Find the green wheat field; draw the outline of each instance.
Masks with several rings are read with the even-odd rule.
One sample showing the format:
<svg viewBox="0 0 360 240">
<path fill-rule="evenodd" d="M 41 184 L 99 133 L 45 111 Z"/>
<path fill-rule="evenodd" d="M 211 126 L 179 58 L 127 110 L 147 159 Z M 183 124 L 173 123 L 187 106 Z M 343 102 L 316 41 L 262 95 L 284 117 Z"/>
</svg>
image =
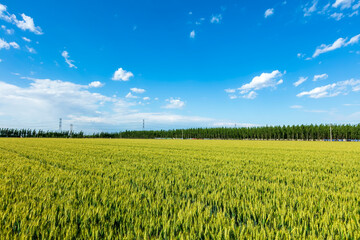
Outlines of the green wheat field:
<svg viewBox="0 0 360 240">
<path fill-rule="evenodd" d="M 332 142 L 268 141 L 188 140 L 71 139 L 23 139 L 1 138 L 0 143 L 0 239 L 250 239 L 360 239 L 360 143 Z"/>
</svg>

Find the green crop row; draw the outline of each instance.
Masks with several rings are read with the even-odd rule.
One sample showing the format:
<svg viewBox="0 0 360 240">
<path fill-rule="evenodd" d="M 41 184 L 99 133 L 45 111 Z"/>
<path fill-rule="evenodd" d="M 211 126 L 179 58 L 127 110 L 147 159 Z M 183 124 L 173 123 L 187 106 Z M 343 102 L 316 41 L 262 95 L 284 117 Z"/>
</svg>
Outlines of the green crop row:
<svg viewBox="0 0 360 240">
<path fill-rule="evenodd" d="M 355 143 L 244 141 L 145 140 L 74 139 L 0 139 L 0 239 L 255 239 L 360 239 L 360 145 Z"/>
</svg>

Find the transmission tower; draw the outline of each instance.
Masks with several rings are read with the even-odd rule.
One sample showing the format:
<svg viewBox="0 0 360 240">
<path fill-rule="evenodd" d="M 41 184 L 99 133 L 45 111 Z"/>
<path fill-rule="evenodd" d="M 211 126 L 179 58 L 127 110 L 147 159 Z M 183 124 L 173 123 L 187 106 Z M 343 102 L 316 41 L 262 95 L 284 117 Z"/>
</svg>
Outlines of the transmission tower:
<svg viewBox="0 0 360 240">
<path fill-rule="evenodd" d="M 59 132 L 63 131 L 62 130 L 62 118 L 60 118 L 59 121 Z"/>
<path fill-rule="evenodd" d="M 73 130 L 73 124 L 70 124 L 70 136 L 72 136 Z"/>
<path fill-rule="evenodd" d="M 143 118 L 143 131 L 145 128 L 145 120 Z"/>
</svg>

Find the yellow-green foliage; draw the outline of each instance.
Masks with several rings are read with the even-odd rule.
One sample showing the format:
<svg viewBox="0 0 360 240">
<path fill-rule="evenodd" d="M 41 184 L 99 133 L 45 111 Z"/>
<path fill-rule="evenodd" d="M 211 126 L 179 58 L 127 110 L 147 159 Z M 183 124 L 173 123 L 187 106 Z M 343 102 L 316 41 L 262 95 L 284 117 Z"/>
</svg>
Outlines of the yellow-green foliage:
<svg viewBox="0 0 360 240">
<path fill-rule="evenodd" d="M 0 139 L 0 239 L 147 239 L 247 239 L 251 238 L 266 239 L 360 239 L 360 143 L 243 141 L 149 140 L 49 139 Z"/>
</svg>

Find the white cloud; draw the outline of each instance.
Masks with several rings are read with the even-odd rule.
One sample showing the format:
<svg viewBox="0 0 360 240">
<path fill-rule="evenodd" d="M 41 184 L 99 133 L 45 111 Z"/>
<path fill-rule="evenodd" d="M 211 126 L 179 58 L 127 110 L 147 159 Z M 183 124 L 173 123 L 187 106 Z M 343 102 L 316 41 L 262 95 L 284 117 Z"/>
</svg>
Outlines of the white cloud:
<svg viewBox="0 0 360 240">
<path fill-rule="evenodd" d="M 31 40 L 25 37 L 22 37 L 23 40 L 27 42 L 31 42 Z"/>
<path fill-rule="evenodd" d="M 325 5 L 319 13 L 320 14 L 325 14 L 329 12 L 328 9 L 330 8 L 331 4 L 329 3 Z"/>
<path fill-rule="evenodd" d="M 292 84 L 296 87 L 300 85 L 305 82 L 308 78 L 309 77 L 300 77 L 299 80 Z"/>
<path fill-rule="evenodd" d="M 328 76 L 325 72 L 324 74 L 316 75 L 314 75 L 313 81 L 324 80 L 328 78 Z"/>
<path fill-rule="evenodd" d="M 4 40 L 0 38 L 0 49 L 4 49 L 2 48 L 6 49 L 10 49 L 10 44 Z"/>
<path fill-rule="evenodd" d="M 318 0 L 315 0 L 313 1 L 311 6 L 307 8 L 308 7 L 303 8 L 304 14 L 304 16 L 311 16 L 311 14 L 317 10 L 317 8 Z"/>
<path fill-rule="evenodd" d="M 23 13 L 21 14 L 22 20 L 18 20 L 16 16 L 7 12 L 7 7 L 4 5 L 0 4 L 0 19 L 2 19 L 10 23 L 14 24 L 19 28 L 25 31 L 25 30 L 29 30 L 29 31 L 39 35 L 43 34 L 42 30 L 39 26 L 35 26 L 33 18 Z"/>
<path fill-rule="evenodd" d="M 195 31 L 194 30 L 190 32 L 190 38 L 195 38 Z"/>
<path fill-rule="evenodd" d="M 277 80 L 283 76 L 283 75 L 280 71 L 276 70 L 271 73 L 263 73 L 259 76 L 254 77 L 250 83 L 246 84 L 245 84 L 239 88 L 241 94 L 243 94 L 247 93 L 252 90 L 259 90 L 263 88 L 271 87 L 275 87 L 280 84 L 284 82 L 281 80 L 283 79 Z"/>
<path fill-rule="evenodd" d="M 345 46 L 352 45 L 353 45 L 359 42 L 360 38 L 360 34 L 359 34 L 355 36 L 350 39 L 345 45 Z"/>
<path fill-rule="evenodd" d="M 179 99 L 170 98 L 170 99 L 165 100 L 170 103 L 168 103 L 168 104 L 164 106 L 164 108 L 171 109 L 179 109 L 184 107 L 185 106 L 185 102 L 184 102 Z"/>
<path fill-rule="evenodd" d="M 355 92 L 360 91 L 360 80 L 350 79 L 351 80 L 341 81 L 336 83 L 325 85 L 326 86 L 317 87 L 309 91 L 305 91 L 298 94 L 297 97 L 301 97 L 306 96 L 317 99 L 318 98 L 330 97 L 334 97 L 339 95 L 341 94 L 345 95 L 349 93 L 351 91 Z"/>
<path fill-rule="evenodd" d="M 357 10 L 352 13 L 348 15 L 350 16 L 348 17 L 351 17 L 359 15 L 359 11 Z"/>
<path fill-rule="evenodd" d="M 352 9 L 355 10 L 359 8 L 360 8 L 360 2 L 359 0 L 357 4 L 353 5 Z"/>
<path fill-rule="evenodd" d="M 334 4 L 331 6 L 335 8 L 340 7 L 342 9 L 350 8 L 352 4 L 355 1 L 353 0 L 336 0 Z"/>
<path fill-rule="evenodd" d="M 24 20 L 16 20 L 16 18 L 15 17 L 14 21 L 17 27 L 23 30 L 28 30 L 34 33 L 39 35 L 44 34 L 39 26 L 35 26 L 33 18 L 32 18 L 28 16 L 23 13 L 21 15 L 23 19 Z"/>
<path fill-rule="evenodd" d="M 313 59 L 321 54 L 331 51 L 335 50 L 344 46 L 345 46 L 346 40 L 347 39 L 342 38 L 338 38 L 333 44 L 327 45 L 323 44 L 319 46 L 316 50 L 313 55 Z"/>
<path fill-rule="evenodd" d="M 330 84 L 325 86 L 315 88 L 310 91 L 305 91 L 298 94 L 297 97 L 308 96 L 311 98 L 316 98 L 331 97 L 336 96 L 340 94 L 340 92 L 334 91 L 332 90 L 334 90 L 336 86 L 335 82 L 334 84 Z"/>
<path fill-rule="evenodd" d="M 3 48 L 7 50 L 8 50 L 12 47 L 16 49 L 18 49 L 21 47 L 15 42 L 9 42 L 9 43 L 5 41 L 6 40 L 0 38 L 0 49 L 4 49 Z"/>
<path fill-rule="evenodd" d="M 67 130 L 71 122 L 77 131 L 83 130 L 88 133 L 103 131 L 116 131 L 128 129 L 142 129 L 142 119 L 145 119 L 149 128 L 154 129 L 164 128 L 178 126 L 188 127 L 199 126 L 199 127 L 210 126 L 219 120 L 204 117 L 170 114 L 166 112 L 142 112 L 133 108 L 136 104 L 131 100 L 130 102 L 125 99 L 115 97 L 110 97 L 97 93 L 90 92 L 90 90 L 89 85 L 82 85 L 59 80 L 41 79 L 23 78 L 29 80 L 30 85 L 22 87 L 0 81 L 0 110 L 1 116 L 0 121 L 0 125 L 12 128 L 25 128 L 51 130 L 57 130 L 59 117 L 63 118 L 63 129 Z"/>
<path fill-rule="evenodd" d="M 348 42 L 346 42 L 347 38 L 340 38 L 338 39 L 332 44 L 327 45 L 325 44 L 320 45 L 315 51 L 312 57 L 315 58 L 320 55 L 327 52 L 333 51 L 340 48 L 358 43 L 360 39 L 360 34 L 358 34 L 350 39 Z"/>
<path fill-rule="evenodd" d="M 112 80 L 118 81 L 119 80 L 124 81 L 128 81 L 130 78 L 134 76 L 132 72 L 124 70 L 123 68 L 118 68 L 120 69 L 116 70 L 112 78 Z"/>
<path fill-rule="evenodd" d="M 269 8 L 271 9 L 267 9 L 264 14 L 264 17 L 267 18 L 272 15 L 274 14 L 274 8 Z"/>
<path fill-rule="evenodd" d="M 341 20 L 344 16 L 344 14 L 342 13 L 334 13 L 330 15 L 330 17 L 335 19 L 337 21 Z"/>
<path fill-rule="evenodd" d="M 282 84 L 284 80 L 280 79 L 283 75 L 280 71 L 276 70 L 270 73 L 263 73 L 259 76 L 254 77 L 251 82 L 243 85 L 240 88 L 236 89 L 225 89 L 225 92 L 230 94 L 229 95 L 230 99 L 235 99 L 239 97 L 247 99 L 255 99 L 258 95 L 256 91 L 261 89 L 270 87 L 272 88 L 276 88 L 276 86 Z M 235 95 L 236 90 L 238 90 L 240 95 L 240 96 Z M 285 71 L 284 74 L 286 73 Z"/>
<path fill-rule="evenodd" d="M 21 48 L 20 47 L 16 42 L 10 42 L 9 45 L 14 48 L 17 49 Z"/>
<path fill-rule="evenodd" d="M 35 54 L 36 52 L 37 51 L 33 48 L 26 46 L 27 50 L 31 53 Z"/>
<path fill-rule="evenodd" d="M 218 15 L 213 15 L 210 20 L 211 23 L 220 23 L 222 19 L 222 15 L 220 14 L 216 14 Z"/>
<path fill-rule="evenodd" d="M 77 69 L 77 67 L 73 64 L 74 60 L 70 60 L 70 57 L 68 52 L 67 51 L 63 51 L 61 55 L 63 56 L 61 57 L 64 57 L 66 63 L 68 64 L 70 68 L 74 68 Z"/>
<path fill-rule="evenodd" d="M 150 97 L 143 97 L 144 102 L 145 101 L 149 101 L 150 99 Z"/>
<path fill-rule="evenodd" d="M 8 121 L 8 125 L 13 123 L 18 125 L 13 126 L 18 128 L 21 121 L 23 125 L 30 124 L 30 127 L 39 122 L 47 122 L 52 121 L 61 116 L 65 116 L 72 113 L 86 113 L 88 114 L 97 110 L 101 104 L 113 100 L 105 96 L 87 91 L 88 86 L 57 80 L 23 78 L 31 80 L 29 87 L 20 87 L 10 84 L 4 82 L 0 82 L 0 94 L 2 97 L 0 104 L 0 112 L 6 112 L 6 117 L 1 121 Z M 47 125 L 38 125 L 37 128 L 41 127 L 45 128 Z"/>
<path fill-rule="evenodd" d="M 301 109 L 304 107 L 300 105 L 294 105 L 289 107 L 292 109 Z"/>
<path fill-rule="evenodd" d="M 133 93 L 130 92 L 124 97 L 128 98 L 137 99 L 138 97 L 131 94 Z"/>
<path fill-rule="evenodd" d="M 145 89 L 135 88 L 131 88 L 130 90 L 135 93 L 137 93 L 141 94 L 145 92 L 146 90 Z"/>
<path fill-rule="evenodd" d="M 104 86 L 104 84 L 99 81 L 94 81 L 90 83 L 89 86 L 90 87 L 94 88 L 98 88 Z"/>
</svg>

